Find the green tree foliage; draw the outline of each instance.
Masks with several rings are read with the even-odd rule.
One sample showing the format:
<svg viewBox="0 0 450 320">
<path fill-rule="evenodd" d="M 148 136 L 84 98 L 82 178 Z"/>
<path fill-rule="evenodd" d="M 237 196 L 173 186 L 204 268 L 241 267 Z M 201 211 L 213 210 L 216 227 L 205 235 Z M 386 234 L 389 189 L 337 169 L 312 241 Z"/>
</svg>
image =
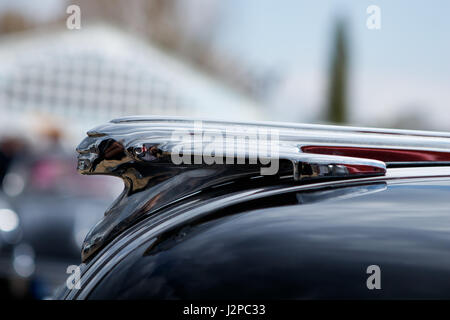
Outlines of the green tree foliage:
<svg viewBox="0 0 450 320">
<path fill-rule="evenodd" d="M 339 20 L 336 25 L 330 70 L 327 116 L 327 120 L 334 123 L 345 123 L 347 120 L 347 76 L 348 72 L 347 39 L 345 25 L 343 20 Z"/>
</svg>

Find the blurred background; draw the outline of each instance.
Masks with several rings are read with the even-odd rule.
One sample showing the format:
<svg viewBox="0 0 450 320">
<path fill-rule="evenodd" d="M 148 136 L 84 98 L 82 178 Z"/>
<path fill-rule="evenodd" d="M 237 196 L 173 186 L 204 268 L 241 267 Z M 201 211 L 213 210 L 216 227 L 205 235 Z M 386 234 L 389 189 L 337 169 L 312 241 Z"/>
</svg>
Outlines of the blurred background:
<svg viewBox="0 0 450 320">
<path fill-rule="evenodd" d="M 106 208 L 121 191 L 121 182 L 109 177 L 82 177 L 75 172 L 75 148 L 88 129 L 116 117 L 140 114 L 188 116 L 233 120 L 260 120 L 347 124 L 352 125 L 450 131 L 450 79 L 449 2 L 445 0 L 424 1 L 418 0 L 330 0 L 314 1 L 292 0 L 71 0 L 0 0 L 0 297 L 43 299 L 50 296 L 58 285 L 65 284 L 67 265 L 80 263 L 80 245 L 89 228 L 100 219 Z M 73 11 L 67 9 L 71 4 L 80 7 L 80 28 L 68 28 Z"/>
</svg>

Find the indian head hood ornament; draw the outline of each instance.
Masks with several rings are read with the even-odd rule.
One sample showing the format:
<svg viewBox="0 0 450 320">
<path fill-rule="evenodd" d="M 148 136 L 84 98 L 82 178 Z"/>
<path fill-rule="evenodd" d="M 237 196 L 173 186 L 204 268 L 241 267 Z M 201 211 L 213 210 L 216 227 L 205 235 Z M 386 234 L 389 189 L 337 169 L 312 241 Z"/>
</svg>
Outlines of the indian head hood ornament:
<svg viewBox="0 0 450 320">
<path fill-rule="evenodd" d="M 136 117 L 115 120 L 91 130 L 77 148 L 78 156 L 78 172 L 89 175 L 109 175 L 121 178 L 124 182 L 124 190 L 106 211 L 103 219 L 94 226 L 85 239 L 82 249 L 83 263 L 118 234 L 143 217 L 154 214 L 159 210 L 191 194 L 226 182 L 266 175 L 290 177 L 301 183 L 316 179 L 368 177 L 384 175 L 393 151 L 414 151 L 423 156 L 425 147 L 438 155 L 438 160 L 450 160 L 450 156 L 444 152 L 450 150 L 449 136 L 409 131 L 384 131 L 373 129 L 307 125 L 259 123 L 243 124 L 209 121 L 199 121 L 175 118 Z M 364 159 L 362 149 L 371 150 L 370 156 Z M 260 139 L 272 133 L 272 139 Z M 275 161 L 279 166 L 273 171 Z"/>
</svg>

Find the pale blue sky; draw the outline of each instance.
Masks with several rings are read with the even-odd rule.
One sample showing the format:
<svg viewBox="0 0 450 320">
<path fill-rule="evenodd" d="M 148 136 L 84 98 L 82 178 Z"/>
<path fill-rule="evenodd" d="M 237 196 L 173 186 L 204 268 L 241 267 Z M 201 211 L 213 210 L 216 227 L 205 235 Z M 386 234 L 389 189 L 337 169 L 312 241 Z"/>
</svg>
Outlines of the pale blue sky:
<svg viewBox="0 0 450 320">
<path fill-rule="evenodd" d="M 327 63 L 331 32 L 336 17 L 343 16 L 347 17 L 354 68 L 397 70 L 403 72 L 429 73 L 439 75 L 449 79 L 450 69 L 450 1 L 446 0 L 327 0 L 313 1 L 291 0 L 276 1 L 270 0 L 229 0 L 222 4 L 225 14 L 217 40 L 217 44 L 224 49 L 233 51 L 256 64 L 267 67 L 284 67 L 289 68 L 293 65 L 308 66 Z M 366 29 L 367 8 L 371 3 L 381 7 L 382 27 L 378 32 Z"/>
<path fill-rule="evenodd" d="M 255 67 L 280 70 L 288 80 L 285 88 L 280 90 L 278 99 L 274 99 L 274 105 L 278 105 L 278 115 L 287 114 L 302 121 L 315 121 L 323 110 L 326 89 L 332 30 L 337 17 L 344 16 L 347 20 L 350 42 L 351 68 L 351 87 L 350 98 L 352 122 L 361 125 L 395 125 L 393 118 L 403 119 L 411 114 L 425 122 L 426 127 L 450 130 L 450 18 L 450 0 L 326 0 L 314 1 L 292 0 L 275 1 L 269 0 L 230 0 L 222 3 L 222 8 L 225 12 L 221 21 L 221 27 L 215 41 L 218 47 L 242 57 Z M 367 16 L 366 9 L 369 5 L 378 5 L 381 10 L 381 30 L 375 31 L 366 29 Z"/>
</svg>

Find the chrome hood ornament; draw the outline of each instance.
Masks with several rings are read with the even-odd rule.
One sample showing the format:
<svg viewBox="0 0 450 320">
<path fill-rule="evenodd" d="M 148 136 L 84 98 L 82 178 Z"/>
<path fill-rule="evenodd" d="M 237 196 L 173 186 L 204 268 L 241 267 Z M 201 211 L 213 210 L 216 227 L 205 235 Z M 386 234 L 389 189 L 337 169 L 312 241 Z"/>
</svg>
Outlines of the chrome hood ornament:
<svg viewBox="0 0 450 320">
<path fill-rule="evenodd" d="M 105 213 L 104 217 L 88 234 L 82 247 L 82 258 L 84 262 L 119 233 L 137 220 L 177 201 L 182 198 L 210 187 L 235 180 L 267 175 L 290 176 L 299 183 L 304 183 L 312 179 L 346 178 L 365 177 L 384 175 L 386 171 L 386 163 L 405 163 L 430 161 L 446 163 L 450 160 L 450 135 L 444 133 L 340 127 L 332 126 L 262 123 L 232 123 L 212 121 L 200 121 L 176 118 L 142 117 L 133 117 L 115 120 L 89 131 L 87 136 L 77 148 L 78 156 L 78 171 L 83 174 L 94 175 L 110 175 L 120 177 L 124 182 L 124 190 Z M 278 164 L 274 171 L 274 163 Z"/>
</svg>

